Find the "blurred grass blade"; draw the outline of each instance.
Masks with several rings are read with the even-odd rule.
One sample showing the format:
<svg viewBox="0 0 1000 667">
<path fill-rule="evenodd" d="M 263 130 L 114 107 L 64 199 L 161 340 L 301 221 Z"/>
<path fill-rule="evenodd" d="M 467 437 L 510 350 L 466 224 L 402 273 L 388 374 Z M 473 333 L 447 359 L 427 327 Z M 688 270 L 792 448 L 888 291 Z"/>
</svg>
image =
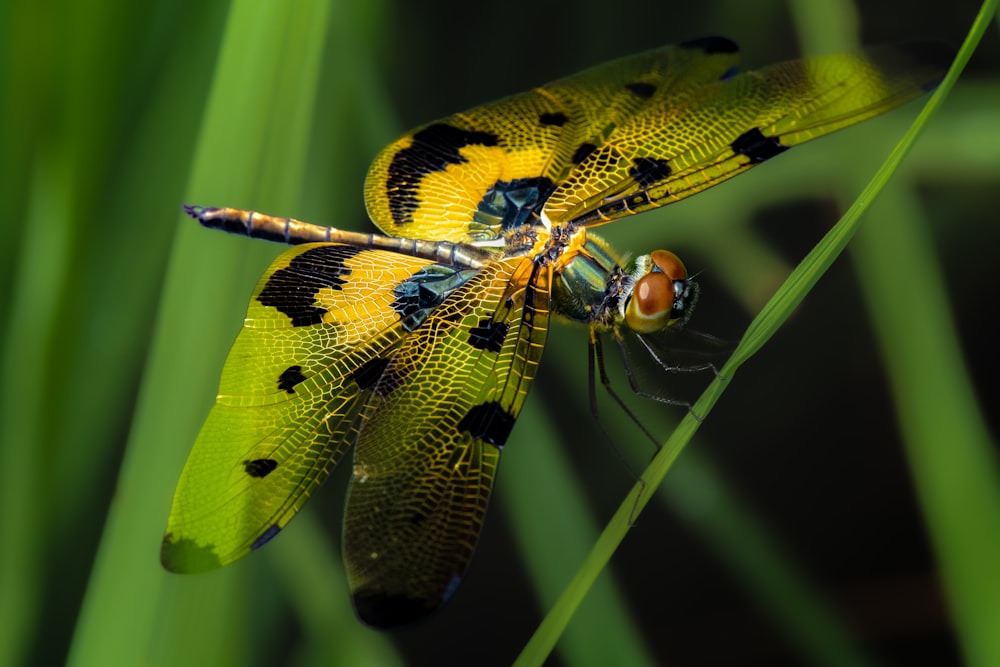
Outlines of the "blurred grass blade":
<svg viewBox="0 0 1000 667">
<path fill-rule="evenodd" d="M 4 444 L 0 453 L 0 508 L 5 546 L 0 552 L 0 664 L 18 664 L 27 650 L 27 641 L 34 630 L 43 590 L 42 565 L 46 536 L 43 504 L 44 426 L 47 422 L 46 380 L 43 373 L 51 339 L 48 335 L 58 327 L 60 286 L 67 280 L 66 259 L 70 251 L 66 240 L 70 215 L 64 184 L 53 156 L 45 156 L 39 160 L 32 178 L 32 191 L 28 201 L 29 217 L 26 221 L 37 233 L 25 235 L 16 271 L 17 285 L 5 316 L 19 325 L 3 334 L 0 355 L 0 443 Z M 52 258 L 63 271 L 49 269 L 46 258 Z"/>
<path fill-rule="evenodd" d="M 997 443 L 992 439 L 973 388 L 951 316 L 947 291 L 925 220 L 911 192 L 889 192 L 875 205 L 880 224 L 869 226 L 853 246 L 863 289 L 887 367 L 896 409 L 918 497 L 928 527 L 954 623 L 968 665 L 1000 664 L 1000 567 L 1000 468 L 997 457 Z"/>
<path fill-rule="evenodd" d="M 186 582 L 170 581 L 171 601 L 201 595 L 203 607 L 181 604 L 164 607 L 161 600 L 166 574 L 158 567 L 158 546 L 174 483 L 216 383 L 218 367 L 251 286 L 268 248 L 246 252 L 240 243 L 214 245 L 188 220 L 180 228 L 161 304 L 158 327 L 116 493 L 71 650 L 70 665 L 154 664 L 169 658 L 168 647 L 208 662 L 226 657 L 240 662 L 252 648 L 242 641 L 244 605 L 236 605 L 234 580 L 239 573 L 225 572 Z M 317 0 L 295 3 L 235 1 L 231 8 L 189 187 L 190 200 L 292 208 L 299 199 L 320 59 L 325 37 L 327 3 Z M 234 313 L 234 319 L 220 318 L 220 313 Z M 190 615 L 197 608 L 201 622 Z"/>
<path fill-rule="evenodd" d="M 854 246 L 863 289 L 885 361 L 916 490 L 933 545 L 959 641 L 968 665 L 1000 664 L 1000 521 L 1000 460 L 963 358 L 944 277 L 914 188 L 894 188 L 876 204 L 877 225 L 869 225 Z M 951 87 L 989 25 L 994 23 L 999 4 L 994 0 L 984 3 L 941 94 Z"/>
<path fill-rule="evenodd" d="M 208 78 L 190 68 L 204 53 L 202 38 L 218 21 L 213 5 L 191 9 L 186 16 L 194 25 L 188 34 L 197 45 L 180 51 L 151 36 L 152 29 L 137 29 L 134 16 L 144 8 L 116 0 L 54 12 L 26 2 L 5 4 L 0 18 L 5 44 L 17 57 L 0 60 L 0 89 L 15 103 L 3 106 L 4 138 L 1 148 L 4 247 L 0 250 L 0 296 L 3 386 L 0 390 L 0 522 L 4 536 L 0 571 L 0 664 L 62 661 L 97 537 L 95 530 L 108 504 L 107 471 L 119 458 L 124 426 L 133 406 L 138 359 L 146 353 L 153 309 L 151 299 L 161 284 L 174 210 L 179 194 L 180 178 L 187 179 L 189 142 L 177 142 L 164 127 L 180 133 L 194 126 L 193 100 L 165 105 L 172 95 L 204 89 Z M 47 52 L 41 35 L 60 35 L 60 50 Z M 138 218 L 134 211 L 143 205 L 151 212 Z M 184 72 L 184 87 L 178 86 L 178 72 Z M 19 54 L 17 45 L 32 47 Z"/>
<path fill-rule="evenodd" d="M 804 259 L 751 323 L 731 357 L 642 474 L 641 482 L 632 489 L 602 533 L 585 561 L 525 647 L 518 659 L 520 665 L 541 664 L 550 653 L 563 630 L 590 587 L 628 531 L 630 519 L 646 505 L 674 461 L 696 432 L 701 420 L 705 419 L 740 366 L 751 357 L 774 335 L 846 246 L 858 228 L 863 213 L 886 184 L 928 120 L 952 87 L 975 44 L 966 43 L 942 84 L 925 106 L 921 113 L 879 170 L 837 224 Z"/>
</svg>

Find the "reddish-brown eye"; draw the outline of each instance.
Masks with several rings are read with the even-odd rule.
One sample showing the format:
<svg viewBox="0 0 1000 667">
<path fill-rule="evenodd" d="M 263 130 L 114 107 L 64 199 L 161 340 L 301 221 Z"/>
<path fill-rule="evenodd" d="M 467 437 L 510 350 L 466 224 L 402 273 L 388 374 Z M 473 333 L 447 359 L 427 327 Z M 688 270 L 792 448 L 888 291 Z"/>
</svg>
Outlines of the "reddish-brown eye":
<svg viewBox="0 0 1000 667">
<path fill-rule="evenodd" d="M 683 280 L 688 277 L 687 270 L 683 263 L 677 255 L 669 251 L 663 250 L 655 250 L 650 256 L 655 266 L 672 280 Z"/>
<path fill-rule="evenodd" d="M 632 300 L 639 312 L 645 317 L 655 317 L 665 311 L 669 312 L 673 307 L 674 298 L 673 281 L 661 272 L 654 272 L 646 275 L 637 281 L 634 290 Z"/>
<path fill-rule="evenodd" d="M 662 329 L 668 325 L 673 308 L 675 297 L 673 283 L 663 272 L 653 270 L 635 282 L 634 289 L 625 309 L 625 321 L 628 327 L 639 333 L 650 333 Z"/>
<path fill-rule="evenodd" d="M 632 293 L 625 307 L 625 324 L 636 333 L 651 333 L 668 327 L 678 319 L 677 314 L 682 306 L 681 300 L 686 292 L 685 286 L 688 275 L 684 264 L 674 253 L 659 249 L 649 255 L 647 273 L 636 280 Z"/>
</svg>

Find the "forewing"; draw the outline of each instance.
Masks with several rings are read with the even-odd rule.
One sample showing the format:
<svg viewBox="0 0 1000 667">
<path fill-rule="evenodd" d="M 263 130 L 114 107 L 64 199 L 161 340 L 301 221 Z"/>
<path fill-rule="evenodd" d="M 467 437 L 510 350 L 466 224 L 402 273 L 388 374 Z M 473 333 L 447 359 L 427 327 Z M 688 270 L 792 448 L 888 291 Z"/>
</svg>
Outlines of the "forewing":
<svg viewBox="0 0 1000 667">
<path fill-rule="evenodd" d="M 930 43 L 870 49 L 858 54 L 843 54 L 782 63 L 681 92 L 664 88 L 652 91 L 649 102 L 623 123 L 558 186 L 544 206 L 544 213 L 552 222 L 569 221 L 595 225 L 677 201 L 708 188 L 750 168 L 791 147 L 886 112 L 933 89 L 945 72 L 952 55 L 946 46 Z"/>
<path fill-rule="evenodd" d="M 393 236 L 462 242 L 490 240 L 525 220 L 577 164 L 651 102 L 652 89 L 664 98 L 721 79 L 737 65 L 737 46 L 727 39 L 712 37 L 670 46 L 615 60 L 535 89 L 454 115 L 411 132 L 384 149 L 372 163 L 365 186 L 368 212 L 380 229 Z"/>
<path fill-rule="evenodd" d="M 344 523 L 344 554 L 355 607 L 360 618 L 372 626 L 387 627 L 410 622 L 430 613 L 450 597 L 460 581 L 477 542 L 502 447 L 514 425 L 535 374 L 547 332 L 550 276 L 529 258 L 509 258 L 491 264 L 443 303 L 389 362 L 368 409 L 357 449 Z"/>
<path fill-rule="evenodd" d="M 338 244 L 310 244 L 287 250 L 270 266 L 256 287 L 244 324 L 225 363 L 217 399 L 199 435 L 178 483 L 161 552 L 162 565 L 175 572 L 197 572 L 213 569 L 240 558 L 269 540 L 293 517 L 355 439 L 361 411 L 385 363 L 405 333 L 395 306 L 396 287 L 430 262 L 386 251 L 366 250 Z"/>
</svg>

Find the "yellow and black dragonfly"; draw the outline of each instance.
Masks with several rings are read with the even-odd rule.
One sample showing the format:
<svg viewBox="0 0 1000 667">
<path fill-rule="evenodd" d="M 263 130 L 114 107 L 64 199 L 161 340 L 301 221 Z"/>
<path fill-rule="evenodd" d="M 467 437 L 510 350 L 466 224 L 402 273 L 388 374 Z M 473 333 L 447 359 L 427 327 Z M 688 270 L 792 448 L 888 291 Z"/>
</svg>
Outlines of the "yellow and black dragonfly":
<svg viewBox="0 0 1000 667">
<path fill-rule="evenodd" d="M 161 552 L 162 564 L 171 571 L 193 574 L 226 565 L 259 548 L 281 531 L 351 447 L 356 444 L 344 523 L 344 556 L 355 608 L 362 621 L 383 629 L 430 615 L 455 593 L 468 566 L 482 526 L 501 451 L 514 426 L 540 362 L 552 316 L 588 324 L 593 348 L 600 335 L 656 337 L 685 323 L 698 292 L 678 256 L 660 249 L 627 263 L 592 231 L 595 226 L 686 198 L 774 157 L 790 147 L 878 115 L 920 96 L 938 83 L 952 54 L 935 44 L 912 44 L 788 62 L 737 74 L 738 47 L 728 39 L 711 36 L 627 57 L 415 129 L 380 152 L 369 171 L 365 191 L 368 213 L 384 235 L 351 232 L 232 208 L 185 207 L 204 226 L 295 245 L 278 257 L 260 279 L 223 372 L 215 405 L 203 426 L 178 483 Z"/>
</svg>

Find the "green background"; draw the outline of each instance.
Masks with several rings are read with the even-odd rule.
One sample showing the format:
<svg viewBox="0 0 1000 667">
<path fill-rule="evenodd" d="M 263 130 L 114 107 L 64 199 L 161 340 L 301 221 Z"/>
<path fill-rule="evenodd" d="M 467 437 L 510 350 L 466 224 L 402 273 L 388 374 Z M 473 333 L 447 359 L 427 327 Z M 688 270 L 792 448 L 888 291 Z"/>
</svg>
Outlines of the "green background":
<svg viewBox="0 0 1000 667">
<path fill-rule="evenodd" d="M 960 45 L 979 6 L 967 0 L 923 7 L 896 0 L 851 5 L 841 2 L 397 2 L 34 2 L 13 0 L 1 6 L 0 163 L 0 664 L 505 664 L 514 660 L 654 451 L 608 401 L 600 405 L 608 443 L 587 413 L 585 330 L 556 326 L 531 399 L 510 439 L 482 540 L 460 594 L 432 620 L 388 637 L 360 627 L 350 611 L 338 553 L 346 465 L 273 545 L 224 571 L 196 577 L 169 576 L 158 567 L 158 548 L 174 484 L 203 417 L 255 280 L 281 247 L 202 230 L 179 212 L 183 202 L 247 208 L 368 231 L 361 193 L 365 171 L 376 150 L 407 128 L 630 52 L 712 33 L 738 40 L 747 67 L 862 43 L 933 39 Z M 981 564 L 1000 561 L 995 446 L 998 360 L 995 325 L 1000 169 L 1000 47 L 995 21 L 964 75 L 862 226 L 861 235 L 777 336 L 744 366 L 589 595 L 558 645 L 554 664 L 979 664 L 998 659 L 1000 581 Z M 796 151 L 699 197 L 605 229 L 615 247 L 637 253 L 663 246 L 680 253 L 703 286 L 693 328 L 733 340 L 864 185 L 919 111 L 918 104 Z M 646 425 L 663 441 L 684 412 L 628 397 Z M 707 379 L 648 376 L 658 392 L 693 401 Z"/>
</svg>

